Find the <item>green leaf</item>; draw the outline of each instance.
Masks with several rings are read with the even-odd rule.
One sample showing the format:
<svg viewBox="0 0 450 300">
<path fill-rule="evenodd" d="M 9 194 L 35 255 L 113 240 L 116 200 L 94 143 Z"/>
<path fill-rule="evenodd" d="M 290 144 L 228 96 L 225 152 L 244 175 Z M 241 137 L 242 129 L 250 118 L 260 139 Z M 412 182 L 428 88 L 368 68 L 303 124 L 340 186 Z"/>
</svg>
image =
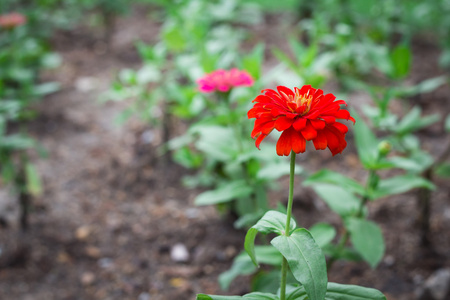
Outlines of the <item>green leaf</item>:
<svg viewBox="0 0 450 300">
<path fill-rule="evenodd" d="M 327 288 L 327 292 L 325 300 L 386 300 L 386 298 L 381 292 L 376 289 L 353 285 L 347 285 L 329 282 Z"/>
<path fill-rule="evenodd" d="M 393 67 L 392 77 L 395 78 L 400 78 L 405 76 L 409 73 L 411 62 L 411 52 L 409 47 L 404 45 L 397 45 L 399 46 L 395 47 L 390 56 L 391 56 L 391 60 Z"/>
<path fill-rule="evenodd" d="M 365 168 L 370 169 L 376 164 L 378 157 L 378 141 L 374 134 L 366 124 L 357 114 L 355 111 L 352 111 L 352 115 L 356 121 L 354 128 L 355 140 L 356 145 L 358 154 L 361 161 Z"/>
<path fill-rule="evenodd" d="M 60 88 L 60 83 L 58 82 L 50 82 L 41 84 L 35 86 L 33 90 L 33 94 L 36 96 L 42 96 L 50 94 L 55 92 L 59 90 Z"/>
<path fill-rule="evenodd" d="M 287 55 L 281 50 L 277 48 L 276 48 L 272 50 L 272 52 L 279 61 L 283 63 L 293 71 L 294 71 L 298 74 L 299 72 L 298 67 L 294 61 L 290 59 L 288 55 Z"/>
<path fill-rule="evenodd" d="M 447 132 L 450 132 L 450 114 L 448 115 L 447 116 L 445 120 L 445 124 L 444 127 Z"/>
<path fill-rule="evenodd" d="M 329 282 L 327 286 L 327 292 L 325 296 L 325 300 L 386 300 L 386 297 L 379 291 L 375 289 L 360 286 L 352 285 L 347 285 Z M 288 285 L 286 290 L 286 294 L 287 300 L 308 300 L 306 292 L 303 286 L 296 286 Z"/>
<path fill-rule="evenodd" d="M 397 125 L 394 129 L 395 132 L 400 135 L 404 135 L 417 130 L 428 126 L 440 120 L 440 116 L 438 114 L 430 115 L 429 116 L 421 117 L 421 110 L 418 106 L 414 106 L 408 114 L 406 114 L 403 118 Z"/>
<path fill-rule="evenodd" d="M 284 234 L 286 223 L 287 215 L 275 210 L 267 211 L 264 216 L 251 228 L 253 228 L 264 234 L 275 233 L 279 235 Z M 296 228 L 296 224 L 295 220 L 291 216 L 290 227 L 291 232 Z"/>
<path fill-rule="evenodd" d="M 26 185 L 26 189 L 28 193 L 34 196 L 40 196 L 42 193 L 42 185 L 40 177 L 34 165 L 30 163 L 25 164 Z"/>
<path fill-rule="evenodd" d="M 259 79 L 261 76 L 261 71 L 262 61 L 264 53 L 264 44 L 260 43 L 261 44 L 256 45 L 250 54 L 250 55 L 243 57 L 242 61 L 242 65 L 243 69 L 247 71 L 254 79 Z"/>
<path fill-rule="evenodd" d="M 312 236 L 305 228 L 295 230 L 289 237 L 284 235 L 274 238 L 271 242 L 280 252 L 286 259 L 294 276 L 305 288 L 310 300 L 323 300 L 326 292 L 327 280 L 327 274 L 325 258 L 320 247 L 317 245 Z"/>
<path fill-rule="evenodd" d="M 389 162 L 391 162 L 393 166 L 399 168 L 416 173 L 416 174 L 422 172 L 427 168 L 433 164 L 433 158 L 427 153 L 423 151 L 418 150 L 408 157 L 402 157 L 396 156 L 388 158 Z"/>
<path fill-rule="evenodd" d="M 309 230 L 317 244 L 322 248 L 326 245 L 330 243 L 336 235 L 336 231 L 334 227 L 327 223 L 315 223 Z"/>
<path fill-rule="evenodd" d="M 263 293 L 256 292 L 241 296 L 220 296 L 214 295 L 198 294 L 196 299 L 199 300 L 233 300 L 237 299 L 250 300 L 279 300 L 279 298 L 275 295 L 267 293 Z"/>
<path fill-rule="evenodd" d="M 239 152 L 236 138 L 232 129 L 220 126 L 206 125 L 199 125 L 191 129 L 192 134 L 199 134 L 199 138 L 195 145 L 197 149 L 205 153 L 206 156 L 212 159 L 223 161 L 232 161 Z"/>
<path fill-rule="evenodd" d="M 243 180 L 233 181 L 225 184 L 214 190 L 204 192 L 197 196 L 195 200 L 195 205 L 210 205 L 227 202 L 234 200 L 239 197 L 245 197 L 249 196 L 252 192 L 252 188 Z"/>
<path fill-rule="evenodd" d="M 335 185 L 327 184 L 314 184 L 312 187 L 315 191 L 328 205 L 331 209 L 342 217 L 348 216 L 353 214 L 358 211 L 359 207 L 360 200 L 353 194 L 349 192 L 343 188 Z"/>
<path fill-rule="evenodd" d="M 392 177 L 387 179 L 380 180 L 376 189 L 371 197 L 373 199 L 375 199 L 391 195 L 403 193 L 415 188 L 426 188 L 431 190 L 435 189 L 435 185 L 431 182 L 423 178 L 416 175 L 410 174 L 406 174 Z"/>
<path fill-rule="evenodd" d="M 346 220 L 346 226 L 350 233 L 351 242 L 355 248 L 361 255 L 371 266 L 373 268 L 375 268 L 381 260 L 384 254 L 385 246 L 383 237 L 382 232 L 378 225 L 368 220 L 357 218 L 351 217 Z"/>
<path fill-rule="evenodd" d="M 276 162 L 270 162 L 262 167 L 258 172 L 256 176 L 258 179 L 271 180 L 275 180 L 281 177 L 290 173 L 290 163 L 287 161 L 280 161 Z M 296 164 L 295 170 L 295 174 L 300 174 L 304 172 L 303 168 L 301 166 L 297 165 Z"/>
<path fill-rule="evenodd" d="M 254 264 L 252 260 L 247 253 L 244 251 L 237 256 L 236 256 L 230 269 L 220 274 L 218 281 L 220 285 L 223 290 L 227 290 L 232 281 L 238 276 L 242 275 L 246 275 L 254 273 L 257 269 Z M 269 245 L 270 246 L 256 246 L 254 247 L 256 259 L 260 262 L 266 264 L 274 266 L 280 266 L 282 262 L 282 257 L 280 253 L 273 246 Z"/>
<path fill-rule="evenodd" d="M 446 178 L 450 177 L 450 163 L 446 163 L 439 165 L 436 169 L 436 175 Z"/>
<path fill-rule="evenodd" d="M 163 33 L 163 39 L 166 43 L 169 49 L 170 49 L 177 52 L 183 50 L 186 46 L 187 42 L 185 38 L 181 32 L 182 29 L 174 26 L 174 27 L 167 30 Z"/>
<path fill-rule="evenodd" d="M 265 234 L 271 233 L 275 233 L 279 235 L 284 234 L 286 223 L 287 215 L 280 212 L 271 210 L 265 213 L 265 214 L 253 227 L 249 229 L 246 235 L 245 240 L 244 247 L 250 257 L 255 265 L 255 266 L 259 266 L 256 259 L 254 247 L 254 241 L 258 232 Z M 295 220 L 291 217 L 290 227 L 290 231 L 292 231 L 296 228 L 296 224 Z"/>
<path fill-rule="evenodd" d="M 316 183 L 329 183 L 337 185 L 342 187 L 347 190 L 357 194 L 362 195 L 365 193 L 365 188 L 361 184 L 356 181 L 337 172 L 332 171 L 327 169 L 323 169 L 308 177 L 304 182 L 304 185 L 310 185 Z"/>
</svg>

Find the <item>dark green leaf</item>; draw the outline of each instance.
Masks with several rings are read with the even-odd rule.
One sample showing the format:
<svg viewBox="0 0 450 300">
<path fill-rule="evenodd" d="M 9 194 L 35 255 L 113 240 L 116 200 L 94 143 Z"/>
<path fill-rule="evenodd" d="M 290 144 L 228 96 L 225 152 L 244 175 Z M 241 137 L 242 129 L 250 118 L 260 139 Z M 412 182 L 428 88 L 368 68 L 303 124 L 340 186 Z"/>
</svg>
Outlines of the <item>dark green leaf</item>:
<svg viewBox="0 0 450 300">
<path fill-rule="evenodd" d="M 431 182 L 423 178 L 416 175 L 410 174 L 406 174 L 392 177 L 387 179 L 380 180 L 376 189 L 371 197 L 371 198 L 375 199 L 391 195 L 403 193 L 415 188 L 421 188 L 434 189 L 435 185 Z"/>
<path fill-rule="evenodd" d="M 391 54 L 391 59 L 393 67 L 393 72 L 392 77 L 396 78 L 400 78 L 405 76 L 409 73 L 411 61 L 411 53 L 410 48 L 404 45 L 397 45 L 399 46 L 395 47 Z"/>
<path fill-rule="evenodd" d="M 440 116 L 436 114 L 423 117 L 421 117 L 421 110 L 418 106 L 414 106 L 408 114 L 406 114 L 403 118 L 397 125 L 394 129 L 397 134 L 402 135 L 409 133 L 428 126 L 440 120 Z"/>
<path fill-rule="evenodd" d="M 267 212 L 253 227 L 249 229 L 246 235 L 244 247 L 250 257 L 255 265 L 258 266 L 255 254 L 254 247 L 254 241 L 256 236 L 258 232 L 265 234 L 271 233 L 275 233 L 279 235 L 284 234 L 286 223 L 287 215 L 280 212 L 271 210 Z M 290 232 L 296 228 L 296 224 L 295 220 L 291 217 L 290 228 Z"/>
<path fill-rule="evenodd" d="M 446 178 L 450 177 L 450 163 L 444 163 L 438 166 L 437 165 L 436 171 L 435 171 L 438 176 Z"/>
<path fill-rule="evenodd" d="M 361 161 L 365 168 L 370 169 L 376 164 L 378 157 L 378 141 L 374 134 L 362 119 L 357 115 L 355 111 L 352 111 L 352 115 L 356 121 L 354 128 L 355 137 L 355 141 L 359 157 Z"/>
<path fill-rule="evenodd" d="M 312 236 L 305 228 L 295 230 L 289 237 L 284 235 L 274 238 L 271 242 L 280 252 L 286 259 L 294 276 L 305 288 L 308 295 L 311 300 L 323 300 L 326 292 L 327 280 L 327 275 L 325 258 L 319 246 L 317 245 Z"/>
<path fill-rule="evenodd" d="M 349 192 L 343 188 L 335 185 L 327 184 L 314 184 L 312 187 L 315 191 L 328 205 L 333 211 L 337 213 L 342 217 L 348 216 L 353 214 L 358 211 L 359 207 L 360 200 L 353 194 Z"/>
<path fill-rule="evenodd" d="M 450 132 L 450 114 L 448 115 L 447 116 L 445 120 L 445 124 L 444 127 L 447 132 Z"/>
<path fill-rule="evenodd" d="M 247 300 L 279 300 L 279 298 L 275 295 L 267 293 L 263 293 L 256 292 L 241 296 L 222 296 L 212 295 L 198 294 L 196 299 L 199 300 L 236 300 L 240 299 Z"/>
<path fill-rule="evenodd" d="M 334 227 L 327 223 L 315 223 L 309 230 L 317 244 L 322 248 L 326 245 L 332 241 L 336 234 L 336 231 Z"/>
<path fill-rule="evenodd" d="M 252 188 L 243 180 L 239 181 L 233 181 L 225 184 L 218 188 L 214 190 L 204 192 L 197 196 L 195 200 L 195 205 L 210 205 L 227 202 L 234 200 L 239 197 L 245 197 L 249 196 L 252 192 Z"/>
<path fill-rule="evenodd" d="M 30 163 L 25 164 L 26 184 L 26 189 L 28 193 L 34 196 L 38 196 L 42 194 L 42 186 L 41 179 L 34 165 Z"/>
<path fill-rule="evenodd" d="M 365 191 L 364 187 L 356 181 L 337 172 L 332 171 L 327 169 L 323 169 L 310 176 L 304 181 L 304 185 L 310 185 L 314 183 L 329 183 L 341 186 L 345 189 L 360 195 L 363 195 Z"/>
<path fill-rule="evenodd" d="M 329 282 L 327 286 L 327 292 L 325 296 L 325 300 L 386 300 L 386 298 L 380 291 L 370 288 L 363 287 L 354 285 L 347 285 Z M 305 290 L 303 286 L 295 286 L 287 285 L 287 300 L 305 300 L 307 299 Z"/>
<path fill-rule="evenodd" d="M 353 285 L 347 285 L 335 283 L 328 283 L 327 292 L 325 300 L 386 300 L 386 297 L 379 291 L 375 289 L 369 288 Z"/>
<path fill-rule="evenodd" d="M 384 255 L 385 247 L 383 236 L 380 228 L 374 223 L 368 220 L 357 218 L 349 217 L 351 218 L 346 219 L 346 226 L 350 233 L 351 242 L 355 248 L 361 255 L 371 266 L 372 268 L 376 267 Z"/>
<path fill-rule="evenodd" d="M 242 275 L 246 275 L 251 274 L 257 270 L 252 260 L 247 253 L 243 250 L 234 260 L 232 266 L 230 269 L 220 274 L 219 279 L 219 283 L 222 289 L 227 290 L 230 284 L 237 276 Z M 274 266 L 280 266 L 282 262 L 282 255 L 272 246 L 268 246 L 255 246 L 254 250 L 257 261 L 266 264 Z"/>
</svg>

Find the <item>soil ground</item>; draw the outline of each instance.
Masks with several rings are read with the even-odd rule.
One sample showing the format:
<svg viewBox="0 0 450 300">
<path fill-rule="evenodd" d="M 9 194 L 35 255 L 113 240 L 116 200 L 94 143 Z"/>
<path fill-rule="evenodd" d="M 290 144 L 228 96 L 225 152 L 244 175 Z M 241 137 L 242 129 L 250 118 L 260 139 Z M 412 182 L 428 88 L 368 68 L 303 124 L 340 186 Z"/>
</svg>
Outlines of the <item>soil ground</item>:
<svg viewBox="0 0 450 300">
<path fill-rule="evenodd" d="M 234 229 L 230 220 L 218 214 L 213 207 L 195 207 L 192 202 L 199 191 L 187 189 L 180 182 L 190 172 L 173 164 L 165 165 L 158 153 L 159 131 L 133 119 L 123 126 L 117 126 L 114 120 L 127 103 L 109 102 L 103 105 L 97 101 L 99 94 L 108 88 L 116 72 L 122 68 L 139 66 L 139 58 L 133 47 L 134 40 L 156 41 L 159 25 L 148 21 L 145 12 L 135 10 L 132 15 L 119 20 L 110 51 L 103 42 L 99 32 L 81 28 L 54 36 L 54 46 L 65 61 L 60 69 L 44 76 L 62 83 L 61 91 L 48 97 L 36 107 L 40 117 L 29 125 L 30 132 L 48 150 L 48 159 L 35 158 L 45 186 L 45 193 L 34 201 L 34 210 L 30 218 L 30 229 L 23 234 L 14 225 L 0 230 L 0 299 L 10 300 L 115 299 L 163 300 L 172 299 L 194 299 L 196 293 L 241 294 L 249 291 L 250 277 L 245 277 L 232 283 L 230 292 L 220 291 L 216 277 L 231 266 L 232 259 L 243 247 L 245 232 Z M 374 271 L 365 263 L 337 262 L 329 274 L 330 281 L 380 288 L 391 300 L 414 300 L 414 290 L 435 270 L 450 266 L 450 188 L 447 181 L 437 180 L 438 189 L 433 194 L 431 233 L 432 246 L 421 249 L 416 221 L 416 191 L 370 203 L 369 217 L 382 226 L 386 241 L 386 256 Z M 311 190 L 296 184 L 294 216 L 305 228 L 323 219 L 339 227 L 339 220 Z M 367 175 L 361 170 L 350 133 L 349 146 L 341 160 L 333 159 L 328 152 L 310 152 L 303 157 L 309 169 L 314 170 L 324 167 L 342 171 L 355 178 L 362 179 Z M 413 81 L 439 75 L 436 65 L 436 46 L 417 42 L 413 55 L 424 58 L 414 65 Z M 421 105 L 426 113 L 449 111 L 448 86 L 414 100 Z M 443 151 L 445 138 L 441 123 L 419 134 L 426 148 L 436 157 Z M 175 244 L 183 244 L 189 252 L 189 259 L 183 263 L 173 261 L 169 254 Z M 353 94 L 348 103 L 357 107 L 368 100 L 364 94 Z M 271 195 L 277 201 L 287 200 L 287 188 Z M 283 38 L 281 34 L 269 34 L 268 43 L 276 44 Z M 258 28 L 256 32 L 274 31 L 271 27 Z M 287 184 L 285 177 L 280 183 L 286 188 Z"/>
</svg>

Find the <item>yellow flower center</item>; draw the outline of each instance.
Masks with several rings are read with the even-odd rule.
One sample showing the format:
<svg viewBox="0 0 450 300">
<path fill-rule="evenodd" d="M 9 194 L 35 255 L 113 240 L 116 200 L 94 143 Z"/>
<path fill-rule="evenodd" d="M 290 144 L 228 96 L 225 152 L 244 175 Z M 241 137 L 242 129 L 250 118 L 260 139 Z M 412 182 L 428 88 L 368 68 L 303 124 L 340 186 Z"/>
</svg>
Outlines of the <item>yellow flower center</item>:
<svg viewBox="0 0 450 300">
<path fill-rule="evenodd" d="M 312 100 L 313 100 L 313 96 L 309 94 L 309 90 L 307 94 L 300 94 L 298 89 L 294 95 L 295 96 L 289 95 L 289 96 L 282 92 L 281 93 L 286 100 L 291 103 L 295 103 L 297 107 L 297 108 L 304 105 L 306 106 L 305 109 L 301 115 L 303 115 L 309 112 Z M 296 111 L 291 108 L 292 113 Z"/>
</svg>

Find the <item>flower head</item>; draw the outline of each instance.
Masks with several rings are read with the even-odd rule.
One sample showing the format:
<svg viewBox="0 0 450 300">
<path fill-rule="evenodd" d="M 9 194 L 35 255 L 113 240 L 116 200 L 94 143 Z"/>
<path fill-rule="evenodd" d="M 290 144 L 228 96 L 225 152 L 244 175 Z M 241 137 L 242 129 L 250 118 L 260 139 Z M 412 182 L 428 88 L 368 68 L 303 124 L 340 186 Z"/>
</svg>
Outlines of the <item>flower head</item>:
<svg viewBox="0 0 450 300">
<path fill-rule="evenodd" d="M 274 129 L 282 132 L 276 146 L 276 150 L 278 155 L 288 156 L 292 150 L 296 153 L 301 153 L 305 152 L 306 141 L 312 141 L 317 150 L 323 150 L 328 147 L 333 156 L 341 152 L 346 146 L 345 135 L 348 130 L 347 126 L 335 121 L 338 119 L 345 119 L 355 122 L 355 119 L 351 117 L 349 112 L 340 108 L 341 104 L 347 104 L 342 100 L 335 101 L 336 97 L 332 93 L 324 95 L 322 90 L 313 88 L 309 85 L 305 85 L 300 89 L 296 87 L 292 90 L 283 86 L 278 86 L 277 91 L 270 89 L 266 89 L 262 91 L 263 95 L 259 95 L 253 101 L 255 106 L 248 113 L 248 119 L 256 118 L 254 128 L 251 134 L 252 138 L 256 139 L 255 145 L 259 149 L 260 142 Z"/>
<path fill-rule="evenodd" d="M 25 16 L 19 13 L 14 12 L 8 14 L 0 15 L 0 27 L 7 28 L 13 28 L 18 26 L 24 24 L 27 20 Z"/>
<path fill-rule="evenodd" d="M 253 79 L 250 74 L 245 71 L 241 71 L 237 69 L 225 70 L 220 69 L 208 74 L 201 78 L 197 81 L 200 91 L 204 93 L 208 93 L 216 91 L 226 92 L 235 87 L 242 86 L 251 86 L 253 83 Z"/>
</svg>

